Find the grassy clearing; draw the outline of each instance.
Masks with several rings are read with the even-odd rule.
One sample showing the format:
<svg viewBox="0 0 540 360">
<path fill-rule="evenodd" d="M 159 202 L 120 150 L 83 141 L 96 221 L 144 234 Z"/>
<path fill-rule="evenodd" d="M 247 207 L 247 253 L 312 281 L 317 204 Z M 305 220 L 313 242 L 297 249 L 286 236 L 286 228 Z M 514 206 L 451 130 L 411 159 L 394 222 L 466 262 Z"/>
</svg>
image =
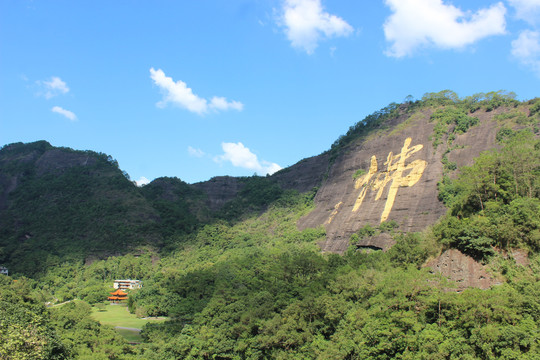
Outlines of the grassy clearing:
<svg viewBox="0 0 540 360">
<path fill-rule="evenodd" d="M 92 317 L 96 320 L 105 325 L 117 326 L 124 327 L 140 329 L 148 322 L 154 322 L 165 321 L 165 318 L 159 319 L 143 319 L 137 318 L 134 314 L 130 314 L 127 308 L 124 304 L 114 305 L 109 304 L 103 308 L 105 310 L 101 310 L 96 307 L 93 308 Z"/>
</svg>

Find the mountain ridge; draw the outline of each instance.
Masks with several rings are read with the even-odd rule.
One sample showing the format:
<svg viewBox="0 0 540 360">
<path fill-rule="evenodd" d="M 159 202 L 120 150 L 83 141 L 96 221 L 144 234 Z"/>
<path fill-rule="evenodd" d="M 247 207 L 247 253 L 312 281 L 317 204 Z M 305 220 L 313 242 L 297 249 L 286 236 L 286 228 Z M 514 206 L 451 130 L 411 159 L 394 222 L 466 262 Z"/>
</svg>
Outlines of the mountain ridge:
<svg viewBox="0 0 540 360">
<path fill-rule="evenodd" d="M 139 189 L 120 168 L 112 156 L 96 152 L 54 147 L 44 140 L 27 144 L 18 143 L 6 145 L 0 151 L 0 262 L 22 272 L 30 250 L 38 250 L 30 258 L 44 266 L 58 263 L 67 256 L 64 249 L 71 249 L 68 258 L 98 258 L 128 253 L 171 249 L 188 239 L 196 228 L 217 220 L 237 221 L 250 212 L 260 212 L 287 191 L 305 192 L 316 191 L 314 201 L 315 209 L 300 219 L 297 224 L 300 229 L 325 227 L 327 239 L 319 244 L 323 251 L 343 254 L 351 244 L 351 236 L 367 225 L 376 226 L 387 221 L 395 223 L 399 232 L 419 231 L 436 222 L 447 211 L 438 194 L 438 184 L 446 177 L 453 177 L 462 166 L 470 165 L 481 152 L 495 147 L 498 132 L 506 127 L 521 128 L 538 126 L 538 100 L 518 102 L 512 94 L 497 92 L 461 99 L 453 92 L 443 91 L 438 93 L 428 93 L 421 100 L 389 105 L 354 125 L 324 153 L 304 159 L 270 176 L 236 177 L 216 177 L 203 182 L 188 184 L 177 178 L 160 177 Z M 383 234 L 356 242 L 356 246 L 387 250 L 395 242 Z M 47 223 L 47 217 L 55 220 Z"/>
</svg>

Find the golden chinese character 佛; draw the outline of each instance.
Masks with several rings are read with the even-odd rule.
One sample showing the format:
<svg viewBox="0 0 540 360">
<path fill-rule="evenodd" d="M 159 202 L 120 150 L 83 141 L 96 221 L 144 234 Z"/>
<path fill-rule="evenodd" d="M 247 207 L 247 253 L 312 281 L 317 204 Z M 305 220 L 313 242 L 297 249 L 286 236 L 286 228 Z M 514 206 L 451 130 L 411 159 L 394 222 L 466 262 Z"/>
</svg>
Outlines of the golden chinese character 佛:
<svg viewBox="0 0 540 360">
<path fill-rule="evenodd" d="M 420 179 L 428 163 L 423 160 L 415 160 L 405 166 L 405 162 L 411 155 L 421 150 L 423 145 L 419 144 L 409 148 L 412 140 L 409 136 L 405 141 L 400 153 L 396 155 L 390 152 L 385 163 L 386 167 L 385 171 L 378 171 L 377 160 L 375 156 L 371 156 L 371 161 L 370 168 L 367 174 L 356 180 L 355 185 L 355 189 L 361 189 L 360 193 L 351 211 L 355 212 L 359 209 L 366 195 L 367 190 L 371 189 L 378 192 L 374 200 L 380 199 L 387 185 L 390 184 L 384 209 L 381 218 L 381 222 L 386 221 L 394 204 L 399 187 L 410 187 L 416 184 Z M 408 170 L 408 175 L 404 175 Z"/>
</svg>

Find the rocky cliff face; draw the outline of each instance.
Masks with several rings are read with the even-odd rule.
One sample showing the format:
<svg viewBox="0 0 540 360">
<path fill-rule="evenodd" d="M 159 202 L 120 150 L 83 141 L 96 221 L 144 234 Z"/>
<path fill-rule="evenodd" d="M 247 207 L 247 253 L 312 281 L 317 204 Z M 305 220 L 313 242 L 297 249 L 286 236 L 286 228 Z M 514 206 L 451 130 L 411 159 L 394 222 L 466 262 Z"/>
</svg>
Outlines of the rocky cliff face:
<svg viewBox="0 0 540 360">
<path fill-rule="evenodd" d="M 494 285 L 502 284 L 502 281 L 490 273 L 488 267 L 479 263 L 469 256 L 462 253 L 458 250 L 454 249 L 445 250 L 439 257 L 430 261 L 426 265 L 434 272 L 439 273 L 450 280 L 449 290 L 462 291 L 469 287 L 473 287 L 483 289 L 487 289 Z"/>
<path fill-rule="evenodd" d="M 503 107 L 490 111 L 482 109 L 471 115 L 479 119 L 478 124 L 461 134 L 455 134 L 450 146 L 447 142 L 448 134 L 443 135 L 440 145 L 434 146 L 433 138 L 435 123 L 429 120 L 435 109 L 429 107 L 409 113 L 406 107 L 401 107 L 400 115 L 390 119 L 369 135 L 358 139 L 342 149 L 334 160 L 326 153 L 306 159 L 271 176 L 284 189 L 293 189 L 303 192 L 319 187 L 315 200 L 316 209 L 298 221 L 298 227 L 302 229 L 322 226 L 326 227 L 327 239 L 319 245 L 326 252 L 343 253 L 348 248 L 350 236 L 367 224 L 376 226 L 385 221 L 396 221 L 400 231 L 409 232 L 419 231 L 434 223 L 447 211 L 438 198 L 437 183 L 442 179 L 444 171 L 443 158 L 459 167 L 472 164 L 474 160 L 481 152 L 494 147 L 498 125 L 495 119 L 497 115 L 515 110 Z M 207 204 L 211 210 L 218 210 L 226 203 L 235 198 L 243 185 L 238 179 L 230 177 L 218 177 L 211 180 L 191 185 L 207 194 Z M 384 234 L 364 240 L 361 246 L 386 250 L 394 244 L 392 238 Z M 455 172 L 446 170 L 447 175 L 452 176 Z"/>
<path fill-rule="evenodd" d="M 310 191 L 321 184 L 328 170 L 329 164 L 329 153 L 323 153 L 323 154 L 302 160 L 296 164 L 280 171 L 273 175 L 272 178 L 276 180 L 281 187 L 285 189 L 293 189 L 302 192 Z"/>
<path fill-rule="evenodd" d="M 436 258 L 427 262 L 426 267 L 430 268 L 432 272 L 438 273 L 447 278 L 451 281 L 448 286 L 448 290 L 458 291 L 462 291 L 469 287 L 473 287 L 483 289 L 487 289 L 495 285 L 501 284 L 504 281 L 496 275 L 497 271 L 491 271 L 490 267 L 476 261 L 471 257 L 462 253 L 456 249 L 448 249 Z M 504 258 L 512 258 L 516 264 L 525 267 L 529 266 L 529 259 L 526 250 L 520 249 L 511 249 L 502 253 Z"/>
<path fill-rule="evenodd" d="M 315 198 L 316 209 L 299 221 L 298 225 L 300 229 L 324 225 L 327 231 L 327 240 L 320 244 L 323 251 L 341 253 L 347 249 L 351 235 L 367 224 L 376 226 L 385 221 L 395 221 L 399 226 L 399 230 L 407 232 L 421 230 L 437 221 L 446 211 L 444 206 L 438 199 L 437 183 L 443 178 L 443 165 L 442 160 L 444 155 L 459 166 L 470 165 L 479 153 L 494 146 L 497 128 L 494 116 L 504 109 L 488 112 L 480 110 L 473 115 L 479 119 L 479 124 L 470 128 L 465 134 L 457 135 L 450 150 L 444 138 L 441 145 L 434 147 L 432 138 L 435 123 L 429 121 L 433 110 L 424 109 L 411 114 L 405 113 L 386 124 L 388 129 L 376 132 L 349 145 L 336 159 L 330 167 L 326 181 L 324 181 Z M 393 244 L 387 239 L 371 239 L 368 246 L 386 249 Z"/>
<path fill-rule="evenodd" d="M 329 161 L 329 155 L 326 153 L 320 155 L 305 159 L 289 167 L 278 172 L 270 177 L 270 180 L 276 183 L 283 189 L 290 190 L 288 189 L 296 190 L 300 192 L 307 192 L 320 185 L 328 169 Z M 211 211 L 218 211 L 228 202 L 235 199 L 241 190 L 244 188 L 245 184 L 241 179 L 229 176 L 219 176 L 203 182 L 192 184 L 191 187 L 206 194 L 205 204 Z"/>
</svg>

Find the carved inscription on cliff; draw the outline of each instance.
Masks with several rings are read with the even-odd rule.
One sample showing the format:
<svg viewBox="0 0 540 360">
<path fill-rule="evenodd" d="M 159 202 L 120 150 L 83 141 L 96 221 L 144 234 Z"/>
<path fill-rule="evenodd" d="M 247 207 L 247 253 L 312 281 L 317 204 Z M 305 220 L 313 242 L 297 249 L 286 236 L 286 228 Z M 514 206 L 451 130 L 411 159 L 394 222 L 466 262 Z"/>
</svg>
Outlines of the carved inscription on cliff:
<svg viewBox="0 0 540 360">
<path fill-rule="evenodd" d="M 365 197 L 368 191 L 376 191 L 375 201 L 381 199 L 384 191 L 388 186 L 388 193 L 385 205 L 380 219 L 381 223 L 387 220 L 395 201 L 396 196 L 400 187 L 410 187 L 415 185 L 421 178 L 427 165 L 427 161 L 423 160 L 417 160 L 407 163 L 409 157 L 423 148 L 422 144 L 415 145 L 410 147 L 412 140 L 409 136 L 405 141 L 400 153 L 395 155 L 391 151 L 388 155 L 384 168 L 379 170 L 376 157 L 372 155 L 369 171 L 364 175 L 355 181 L 354 188 L 360 191 L 353 207 L 352 212 L 357 212 L 361 207 Z"/>
</svg>

